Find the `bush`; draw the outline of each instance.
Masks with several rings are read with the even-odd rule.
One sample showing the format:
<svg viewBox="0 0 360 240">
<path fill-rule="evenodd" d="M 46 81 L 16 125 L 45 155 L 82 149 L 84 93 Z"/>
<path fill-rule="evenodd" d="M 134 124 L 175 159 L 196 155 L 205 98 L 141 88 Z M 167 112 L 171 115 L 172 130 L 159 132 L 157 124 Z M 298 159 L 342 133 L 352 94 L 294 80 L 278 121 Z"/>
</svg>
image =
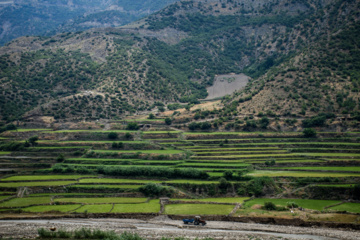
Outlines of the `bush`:
<svg viewBox="0 0 360 240">
<path fill-rule="evenodd" d="M 108 135 L 108 138 L 113 140 L 118 138 L 118 134 L 114 132 L 110 132 Z"/>
<path fill-rule="evenodd" d="M 155 119 L 155 115 L 151 113 L 150 113 L 148 117 L 148 119 Z"/>
<path fill-rule="evenodd" d="M 59 154 L 57 158 L 56 157 L 57 162 L 62 162 L 66 159 L 65 158 L 63 154 Z"/>
<path fill-rule="evenodd" d="M 299 206 L 297 203 L 293 202 L 287 202 L 287 207 L 290 208 L 298 208 Z"/>
<path fill-rule="evenodd" d="M 31 146 L 36 146 L 37 144 L 38 138 L 39 140 L 38 136 L 33 136 L 28 139 L 29 144 L 33 145 Z"/>
<path fill-rule="evenodd" d="M 138 130 L 139 128 L 138 124 L 135 122 L 132 122 L 128 123 L 128 124 L 126 128 L 128 130 Z"/>
<path fill-rule="evenodd" d="M 276 205 L 272 202 L 265 202 L 264 205 L 264 209 L 271 211 L 273 210 L 277 210 L 277 209 Z"/>
<path fill-rule="evenodd" d="M 145 196 L 152 197 L 168 196 L 169 198 L 174 192 L 174 190 L 172 188 L 163 186 L 160 184 L 151 183 L 147 183 L 147 184 L 139 188 L 139 191 L 143 193 Z"/>
<path fill-rule="evenodd" d="M 167 117 L 166 119 L 165 117 L 165 122 L 167 125 L 171 125 L 172 123 L 172 122 L 171 118 Z"/>
<path fill-rule="evenodd" d="M 316 130 L 315 130 L 311 128 L 307 128 L 305 129 L 304 129 L 303 133 L 304 137 L 310 138 L 312 137 L 316 137 L 317 133 Z"/>
</svg>

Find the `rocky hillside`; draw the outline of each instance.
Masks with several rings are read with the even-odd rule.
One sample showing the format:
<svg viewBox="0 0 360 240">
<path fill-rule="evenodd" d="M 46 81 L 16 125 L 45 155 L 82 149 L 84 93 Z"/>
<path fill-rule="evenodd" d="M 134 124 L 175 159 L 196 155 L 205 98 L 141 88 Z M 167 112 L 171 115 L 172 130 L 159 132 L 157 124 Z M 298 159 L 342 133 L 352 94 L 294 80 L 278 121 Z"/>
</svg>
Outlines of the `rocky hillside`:
<svg viewBox="0 0 360 240">
<path fill-rule="evenodd" d="M 15 40 L 0 49 L 1 78 L 0 115 L 5 121 L 33 115 L 52 115 L 58 118 L 79 119 L 120 118 L 126 115 L 154 109 L 164 110 L 164 104 L 183 103 L 192 104 L 207 96 L 206 88 L 213 83 L 216 74 L 244 73 L 253 79 L 244 90 L 224 99 L 226 108 L 217 113 L 218 117 L 230 117 L 241 113 L 252 115 L 261 113 L 272 115 L 310 115 L 323 111 L 339 114 L 357 111 L 359 104 L 359 78 L 358 39 L 359 1 L 322 0 L 278 0 L 262 1 L 234 0 L 230 1 L 216 0 L 195 0 L 175 3 L 144 19 L 122 28 L 102 28 L 73 33 L 60 34 L 50 38 L 26 37 Z"/>
<path fill-rule="evenodd" d="M 95 27 L 111 27 L 120 26 L 134 21 L 150 14 L 177 0 L 2 0 L 0 3 L 0 44 L 2 45 L 15 38 L 28 35 L 36 35 L 49 36 L 59 32 L 79 31 Z"/>
</svg>

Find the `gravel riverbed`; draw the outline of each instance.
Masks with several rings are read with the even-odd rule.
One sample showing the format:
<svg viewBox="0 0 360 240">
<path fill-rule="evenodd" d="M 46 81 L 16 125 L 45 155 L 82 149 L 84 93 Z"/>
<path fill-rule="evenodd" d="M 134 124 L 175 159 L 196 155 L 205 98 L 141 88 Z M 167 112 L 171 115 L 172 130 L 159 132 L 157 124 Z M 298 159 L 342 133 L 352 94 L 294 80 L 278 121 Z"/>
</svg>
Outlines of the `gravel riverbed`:
<svg viewBox="0 0 360 240">
<path fill-rule="evenodd" d="M 127 232 L 136 233 L 147 239 L 160 239 L 163 237 L 173 238 L 178 237 L 185 237 L 191 239 L 209 237 L 215 239 L 290 239 L 302 239 L 325 240 L 339 239 L 356 240 L 360 240 L 360 231 L 341 229 L 320 228 L 283 226 L 279 225 L 254 224 L 248 223 L 211 221 L 205 226 L 184 225 L 181 221 L 168 219 L 164 215 L 150 220 L 124 219 L 67 219 L 45 220 L 0 220 L 0 234 L 2 238 L 21 239 L 32 239 L 38 237 L 37 230 L 40 228 L 50 229 L 51 227 L 71 231 L 82 228 L 98 229 L 107 231 L 111 230 L 117 233 Z"/>
</svg>

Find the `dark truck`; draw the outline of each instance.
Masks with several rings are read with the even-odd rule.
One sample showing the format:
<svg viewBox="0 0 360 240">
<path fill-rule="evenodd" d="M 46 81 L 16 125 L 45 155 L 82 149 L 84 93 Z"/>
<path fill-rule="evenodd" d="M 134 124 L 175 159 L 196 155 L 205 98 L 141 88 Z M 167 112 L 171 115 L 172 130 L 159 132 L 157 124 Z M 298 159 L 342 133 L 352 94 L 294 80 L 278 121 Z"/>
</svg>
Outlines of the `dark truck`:
<svg viewBox="0 0 360 240">
<path fill-rule="evenodd" d="M 195 218 L 193 219 L 183 219 L 184 224 L 190 224 L 188 223 L 192 224 L 193 223 L 195 225 L 199 225 L 201 224 L 203 226 L 207 224 L 206 221 L 202 220 L 200 216 L 195 216 Z"/>
</svg>

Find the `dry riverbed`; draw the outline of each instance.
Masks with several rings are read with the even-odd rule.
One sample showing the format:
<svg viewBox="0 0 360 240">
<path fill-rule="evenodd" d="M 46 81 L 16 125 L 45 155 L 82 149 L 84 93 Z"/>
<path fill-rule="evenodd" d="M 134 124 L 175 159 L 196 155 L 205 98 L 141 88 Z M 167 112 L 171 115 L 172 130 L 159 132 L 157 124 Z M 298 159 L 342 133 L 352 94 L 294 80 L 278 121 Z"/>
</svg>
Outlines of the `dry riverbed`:
<svg viewBox="0 0 360 240">
<path fill-rule="evenodd" d="M 197 238 L 204 238 L 208 237 L 216 239 L 309 239 L 320 240 L 341 239 L 356 240 L 360 239 L 360 231 L 350 230 L 343 229 L 343 230 L 323 228 L 295 227 L 287 226 L 272 225 L 245 223 L 209 221 L 206 226 L 185 225 L 180 221 L 168 219 L 165 215 L 150 220 L 124 219 L 67 219 L 45 220 L 0 220 L 0 234 L 2 238 L 23 239 L 31 239 L 37 237 L 37 229 L 42 228 L 49 229 L 53 227 L 64 230 L 71 231 L 82 228 L 99 229 L 106 231 L 115 231 L 116 233 L 129 232 L 136 233 L 147 239 L 160 239 L 163 237 L 168 237 L 172 238 L 179 237 L 184 237 L 192 239 Z"/>
</svg>

